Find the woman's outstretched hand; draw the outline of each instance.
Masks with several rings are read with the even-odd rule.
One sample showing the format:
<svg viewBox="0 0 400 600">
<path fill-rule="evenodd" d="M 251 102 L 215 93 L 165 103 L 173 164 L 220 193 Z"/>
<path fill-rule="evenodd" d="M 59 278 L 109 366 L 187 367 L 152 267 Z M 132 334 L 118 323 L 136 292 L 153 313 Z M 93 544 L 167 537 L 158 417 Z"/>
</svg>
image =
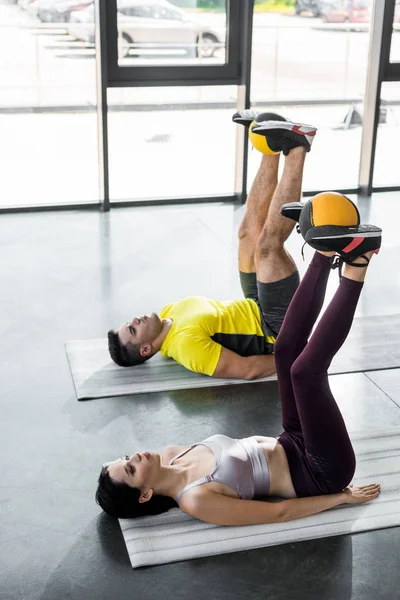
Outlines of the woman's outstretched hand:
<svg viewBox="0 0 400 600">
<path fill-rule="evenodd" d="M 344 491 L 346 498 L 346 504 L 359 504 L 368 502 L 378 497 L 381 488 L 379 484 L 373 484 L 361 486 L 357 487 L 351 484 Z"/>
</svg>

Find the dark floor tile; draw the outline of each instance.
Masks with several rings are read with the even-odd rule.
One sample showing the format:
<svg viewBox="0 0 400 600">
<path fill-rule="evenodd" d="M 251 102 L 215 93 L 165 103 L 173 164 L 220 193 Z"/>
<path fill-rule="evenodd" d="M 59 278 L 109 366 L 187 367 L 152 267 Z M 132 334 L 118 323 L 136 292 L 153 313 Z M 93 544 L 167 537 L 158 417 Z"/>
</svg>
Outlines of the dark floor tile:
<svg viewBox="0 0 400 600">
<path fill-rule="evenodd" d="M 395 600 L 398 588 L 397 559 L 399 544 L 396 537 L 389 535 L 390 529 L 353 536 L 344 536 L 218 556 L 205 559 L 131 570 L 115 523 L 106 518 L 101 518 L 87 527 L 92 534 L 96 532 L 97 540 L 86 531 L 72 544 L 69 537 L 47 536 L 55 549 L 37 544 L 42 556 L 48 559 L 46 571 L 41 573 L 40 596 L 34 586 L 28 587 L 26 578 L 11 579 L 3 590 L 14 600 L 13 590 L 23 591 L 26 599 L 52 600 L 61 597 L 66 600 L 91 597 L 92 592 L 98 600 L 119 599 L 138 595 L 145 600 L 162 597 L 184 600 L 189 597 L 210 600 L 230 599 L 247 600 L 255 595 L 280 600 L 374 600 L 378 597 L 387 600 Z M 15 573 L 25 560 L 29 560 L 32 547 L 29 542 L 22 547 L 18 542 L 13 547 L 13 556 L 20 556 L 15 566 L 7 564 L 9 571 Z M 33 557 L 27 572 L 32 577 L 34 569 L 39 566 Z"/>
</svg>

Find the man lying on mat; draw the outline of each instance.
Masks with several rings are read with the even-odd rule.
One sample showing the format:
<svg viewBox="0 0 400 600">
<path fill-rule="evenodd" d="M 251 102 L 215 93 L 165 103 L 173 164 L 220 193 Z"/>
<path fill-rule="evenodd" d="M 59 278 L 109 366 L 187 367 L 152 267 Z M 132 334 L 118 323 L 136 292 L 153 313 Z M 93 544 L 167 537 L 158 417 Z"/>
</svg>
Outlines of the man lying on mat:
<svg viewBox="0 0 400 600">
<path fill-rule="evenodd" d="M 242 439 L 233 439 L 224 435 L 214 435 L 189 447 L 167 447 L 161 454 L 145 452 L 123 457 L 103 466 L 95 499 L 106 512 L 115 517 L 128 518 L 164 512 L 177 504 L 186 513 L 204 521 L 221 525 L 243 525 L 285 521 L 315 514 L 338 505 L 364 503 L 376 498 L 380 492 L 380 486 L 373 483 L 359 487 L 349 486 L 355 471 L 355 456 L 342 416 L 329 387 L 327 369 L 349 333 L 369 262 L 381 244 L 381 230 L 373 226 L 358 226 L 309 226 L 304 232 L 306 241 L 317 250 L 290 304 L 275 344 L 275 356 L 282 413 L 283 432 L 276 438 L 256 436 Z M 339 264 L 341 270 L 343 260 L 346 265 L 337 290 L 310 338 L 314 325 L 323 305 L 328 278 L 331 268 Z M 286 500 L 278 503 L 258 501 L 269 496 L 277 496 Z"/>
<path fill-rule="evenodd" d="M 290 122 L 273 113 L 256 113 L 252 111 L 243 111 L 234 115 L 233 120 L 246 126 L 252 143 L 263 153 L 262 161 L 246 203 L 246 212 L 239 230 L 239 263 L 240 279 L 245 299 L 229 302 L 223 302 L 202 297 L 189 297 L 164 307 L 159 314 L 154 313 L 137 318 L 108 333 L 110 355 L 117 365 L 126 367 L 140 364 L 160 352 L 162 356 L 172 358 L 189 370 L 220 378 L 256 379 L 275 373 L 274 344 L 291 299 L 299 283 L 299 274 L 295 263 L 283 246 L 294 226 L 294 220 L 285 219 L 281 214 L 282 204 L 300 199 L 304 162 L 316 132 L 315 128 Z M 281 151 L 286 156 L 282 178 L 278 185 L 278 169 Z M 299 209 L 288 207 L 287 211 L 298 218 Z"/>
</svg>

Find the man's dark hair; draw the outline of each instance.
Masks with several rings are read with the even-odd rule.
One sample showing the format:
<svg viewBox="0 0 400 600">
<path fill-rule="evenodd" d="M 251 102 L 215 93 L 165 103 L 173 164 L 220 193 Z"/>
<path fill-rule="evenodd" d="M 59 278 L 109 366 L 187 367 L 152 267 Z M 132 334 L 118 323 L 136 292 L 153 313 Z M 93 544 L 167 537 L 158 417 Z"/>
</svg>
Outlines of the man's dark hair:
<svg viewBox="0 0 400 600">
<path fill-rule="evenodd" d="M 128 367 L 138 365 L 143 363 L 151 357 L 152 355 L 144 357 L 140 355 L 140 345 L 130 343 L 125 346 L 121 343 L 117 330 L 112 329 L 108 331 L 108 346 L 110 355 L 113 361 L 118 365 L 122 367 Z"/>
<path fill-rule="evenodd" d="M 174 499 L 166 496 L 154 495 L 149 501 L 139 504 L 140 490 L 131 487 L 124 483 L 112 480 L 108 472 L 107 467 L 103 467 L 98 480 L 98 486 L 95 497 L 97 503 L 108 515 L 118 518 L 135 518 L 143 516 L 160 514 L 167 511 L 171 508 L 178 506 Z"/>
</svg>

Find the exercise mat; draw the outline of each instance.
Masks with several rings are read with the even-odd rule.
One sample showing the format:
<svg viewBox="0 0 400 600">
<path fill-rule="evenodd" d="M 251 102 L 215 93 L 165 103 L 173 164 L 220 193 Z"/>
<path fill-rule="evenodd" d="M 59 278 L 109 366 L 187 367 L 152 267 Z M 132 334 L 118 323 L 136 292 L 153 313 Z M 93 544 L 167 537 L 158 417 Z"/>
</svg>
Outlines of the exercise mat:
<svg viewBox="0 0 400 600">
<path fill-rule="evenodd" d="M 175 390 L 248 383 L 248 380 L 219 379 L 191 372 L 170 359 L 164 359 L 159 354 L 143 364 L 129 368 L 119 367 L 113 363 L 108 353 L 106 339 L 67 341 L 66 348 L 72 375 L 78 400 Z M 346 342 L 333 360 L 329 373 L 334 374 L 362 372 L 396 368 L 400 368 L 400 315 L 392 315 L 356 318 Z M 276 380 L 276 375 L 262 379 L 253 380 L 258 382 Z"/>
<path fill-rule="evenodd" d="M 154 565 L 252 549 L 324 537 L 353 533 L 396 526 L 400 526 L 400 428 L 394 428 L 387 431 L 373 431 L 350 434 L 357 457 L 357 468 L 354 483 L 364 484 L 377 482 L 381 484 L 381 495 L 370 503 L 359 505 L 343 505 L 309 517 L 282 523 L 242 526 L 219 526 L 208 524 L 188 516 L 176 508 L 160 515 L 135 519 L 120 519 L 119 521 L 131 562 L 133 568 L 149 565 Z"/>
</svg>

